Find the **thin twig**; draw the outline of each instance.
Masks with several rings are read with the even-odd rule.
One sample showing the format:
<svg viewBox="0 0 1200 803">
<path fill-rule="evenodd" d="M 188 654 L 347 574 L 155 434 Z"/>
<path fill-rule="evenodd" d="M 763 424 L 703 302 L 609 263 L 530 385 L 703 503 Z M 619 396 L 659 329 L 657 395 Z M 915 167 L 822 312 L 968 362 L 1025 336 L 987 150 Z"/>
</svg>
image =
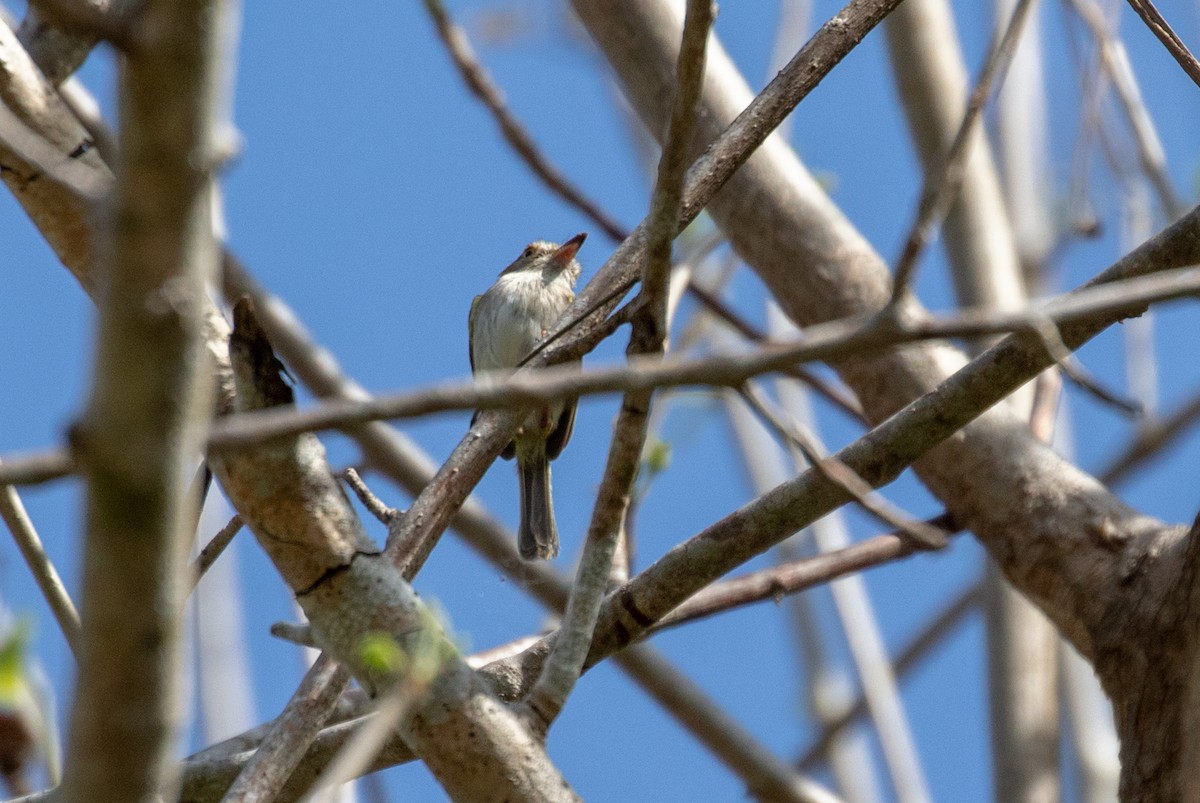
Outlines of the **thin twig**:
<svg viewBox="0 0 1200 803">
<path fill-rule="evenodd" d="M 1137 431 L 1136 436 L 1096 475 L 1101 482 L 1109 486 L 1122 482 L 1131 474 L 1176 441 L 1179 435 L 1200 421 L 1200 394 L 1198 392 L 1168 415 L 1147 423 Z"/>
<path fill-rule="evenodd" d="M 557 717 L 579 677 L 590 646 L 600 605 L 606 592 L 614 554 L 646 439 L 651 390 L 626 393 L 618 418 L 580 564 L 555 645 L 542 672 L 525 702 L 541 727 L 548 727 Z M 715 10 L 712 0 L 688 0 L 677 68 L 676 94 L 648 217 L 647 252 L 640 303 L 635 314 L 628 353 L 650 359 L 661 359 L 667 338 L 667 306 L 672 244 L 677 234 L 687 160 L 704 76 L 706 45 Z"/>
<path fill-rule="evenodd" d="M 824 378 L 801 367 L 797 366 L 782 372 L 805 384 L 820 396 L 860 422 L 866 422 L 865 413 L 859 401 L 841 384 L 828 381 Z M 709 312 L 721 322 L 739 333 L 748 340 L 762 344 L 773 342 L 764 332 L 733 311 L 718 297 L 705 288 L 693 282 L 689 284 L 689 293 Z"/>
<path fill-rule="evenodd" d="M 848 319 L 810 326 L 800 344 L 778 344 L 749 353 L 660 362 L 632 360 L 630 366 L 585 370 L 556 367 L 499 378 L 482 376 L 469 382 L 454 382 L 419 391 L 363 401 L 343 399 L 327 401 L 303 410 L 257 411 L 227 416 L 216 423 L 209 439 L 211 448 L 241 446 L 296 432 L 341 428 L 381 419 L 399 419 L 452 410 L 491 409 L 542 403 L 564 397 L 692 385 L 737 386 L 753 376 L 789 368 L 804 362 L 829 361 L 922 340 L 945 339 L 1008 332 L 1032 332 L 1049 321 L 1060 326 L 1138 314 L 1150 303 L 1200 294 L 1200 268 L 1180 268 L 1116 282 L 1097 284 L 1058 297 L 1050 303 L 1012 312 L 968 308 L 949 316 L 902 322 L 891 316 Z M 10 478 L 0 466 L 0 482 Z"/>
<path fill-rule="evenodd" d="M 232 541 L 243 526 L 243 520 L 239 514 L 235 514 L 230 520 L 203 548 L 200 553 L 192 564 L 190 573 L 193 579 L 192 587 L 194 588 Z"/>
<path fill-rule="evenodd" d="M 11 486 L 3 486 L 0 490 L 0 514 L 9 529 L 45 600 L 50 608 L 69 647 L 74 655 L 78 656 L 81 640 L 81 626 L 79 614 L 61 578 L 44 548 L 41 540 L 16 490 Z"/>
<path fill-rule="evenodd" d="M 274 637 L 297 645 L 314 649 L 321 649 L 316 643 L 311 626 L 306 623 L 303 624 L 281 621 L 272 624 L 269 628 L 270 635 Z"/>
<path fill-rule="evenodd" d="M 1150 0 L 1128 0 L 1129 4 L 1155 36 L 1159 39 L 1171 55 L 1179 64 L 1187 75 L 1200 87 L 1200 64 L 1194 56 Z"/>
<path fill-rule="evenodd" d="M 585 196 L 541 151 L 526 128 L 508 109 L 503 93 L 474 54 L 465 31 L 455 23 L 440 0 L 425 0 L 425 6 L 447 51 L 468 88 L 484 105 L 492 115 L 506 140 L 526 164 L 549 189 L 589 218 L 616 243 L 628 237 L 627 231 L 594 202 Z M 568 106 L 575 100 L 565 100 L 564 104 Z"/>
<path fill-rule="evenodd" d="M 618 659 L 624 667 L 637 670 L 632 673 L 639 686 L 661 701 L 725 763 L 742 778 L 746 779 L 748 797 L 763 801 L 790 801 L 812 803 L 838 803 L 838 798 L 811 780 L 797 774 L 764 747 L 735 719 L 714 704 L 695 683 L 672 666 L 657 652 L 644 645 L 637 645 L 622 652 Z"/>
<path fill-rule="evenodd" d="M 41 484 L 73 475 L 78 469 L 71 454 L 66 449 L 55 448 L 33 453 L 21 453 L 5 456 L 0 464 L 0 485 L 9 485 L 20 486 Z"/>
<path fill-rule="evenodd" d="M 810 466 L 843 489 L 863 509 L 882 522 L 930 549 L 939 549 L 946 546 L 948 533 L 944 530 L 914 518 L 893 506 L 875 492 L 874 488 L 843 463 L 829 456 L 816 439 L 779 415 L 756 387 L 748 382 L 737 391 L 751 409 L 778 435 L 798 449 Z"/>
<path fill-rule="evenodd" d="M 350 487 L 367 510 L 380 522 L 386 526 L 391 525 L 401 513 L 397 509 L 389 507 L 372 492 L 355 469 L 351 467 L 344 470 L 341 477 Z"/>
<path fill-rule="evenodd" d="M 1100 381 L 1092 377 L 1063 342 L 1057 325 L 1052 321 L 1044 317 L 1031 319 L 1030 331 L 1038 337 L 1046 351 L 1052 358 L 1063 375 L 1078 387 L 1087 392 L 1103 403 L 1112 407 L 1129 416 L 1139 417 L 1144 413 L 1141 405 L 1137 402 L 1123 397 L 1117 392 L 1104 387 Z"/>
<path fill-rule="evenodd" d="M 947 153 L 941 170 L 927 174 L 917 212 L 896 268 L 892 300 L 893 304 L 908 291 L 915 274 L 918 259 L 933 235 L 934 230 L 954 201 L 962 182 L 963 168 L 974 131 L 995 80 L 1006 66 L 1015 50 L 1026 15 L 1032 5 L 1031 0 L 1018 0 L 1006 29 L 998 45 L 989 49 L 989 57 L 967 103 L 962 123 Z"/>
<path fill-rule="evenodd" d="M 1125 396 L 1118 391 L 1107 387 L 1099 380 L 1091 375 L 1074 354 L 1057 363 L 1064 377 L 1083 390 L 1104 404 L 1131 418 L 1142 418 L 1145 414 L 1144 406 L 1138 401 Z"/>
<path fill-rule="evenodd" d="M 556 330 L 541 340 L 533 350 L 520 361 L 519 367 L 529 364 L 558 341 L 581 326 L 595 315 L 609 311 L 633 286 L 634 282 L 630 281 L 615 287 Z M 593 325 L 593 337 L 600 343 L 619 327 L 630 320 L 634 309 L 633 305 L 627 305 L 605 319 L 599 319 Z"/>
<path fill-rule="evenodd" d="M 833 580 L 828 587 L 844 635 L 851 659 L 868 702 L 872 722 L 889 779 L 898 799 L 904 801 L 923 801 L 931 798 L 917 746 L 877 617 L 874 611 L 865 578 L 856 574 Z M 840 510 L 809 525 L 813 541 L 820 553 L 834 551 L 851 545 L 852 539 Z M 789 420 L 804 431 L 816 432 L 810 408 L 802 394 L 782 387 L 780 394 L 791 415 Z M 805 469 L 803 454 L 792 454 L 796 471 Z M 945 528 L 925 524 L 936 532 L 945 532 Z"/>
<path fill-rule="evenodd" d="M 676 92 L 647 219 L 647 240 L 641 292 L 646 318 L 634 321 L 635 333 L 630 348 L 636 353 L 660 353 L 664 351 L 666 338 L 666 315 L 672 246 L 680 226 L 680 211 L 683 201 L 685 173 L 702 90 L 707 41 L 715 10 L 712 1 L 689 0 L 686 11 L 682 42 L 678 58 Z"/>
<path fill-rule="evenodd" d="M 648 630 L 652 634 L 767 600 L 778 602 L 784 597 L 827 582 L 850 573 L 927 551 L 898 531 L 873 537 L 842 549 L 753 572 L 732 579 L 714 583 L 693 595 Z M 949 514 L 943 513 L 924 521 L 927 525 L 955 535 L 959 532 Z"/>
</svg>

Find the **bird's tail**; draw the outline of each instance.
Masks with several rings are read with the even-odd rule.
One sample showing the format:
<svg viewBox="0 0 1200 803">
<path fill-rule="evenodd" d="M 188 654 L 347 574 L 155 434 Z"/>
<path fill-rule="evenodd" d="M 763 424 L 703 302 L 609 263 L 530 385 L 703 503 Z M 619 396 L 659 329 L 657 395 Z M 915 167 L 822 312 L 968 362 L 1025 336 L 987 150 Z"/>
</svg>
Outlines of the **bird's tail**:
<svg viewBox="0 0 1200 803">
<path fill-rule="evenodd" d="M 559 553 L 559 538 L 553 510 L 550 464 L 544 448 L 518 454 L 518 468 L 521 503 L 518 543 L 521 557 L 527 560 L 554 558 Z"/>
</svg>

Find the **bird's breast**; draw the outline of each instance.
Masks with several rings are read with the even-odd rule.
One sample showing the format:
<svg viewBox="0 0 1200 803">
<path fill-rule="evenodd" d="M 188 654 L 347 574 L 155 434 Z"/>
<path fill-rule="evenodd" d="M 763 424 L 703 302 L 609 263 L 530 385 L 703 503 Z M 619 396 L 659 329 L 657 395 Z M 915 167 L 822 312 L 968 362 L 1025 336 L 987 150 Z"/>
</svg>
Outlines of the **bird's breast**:
<svg viewBox="0 0 1200 803">
<path fill-rule="evenodd" d="M 569 283 L 556 281 L 546 283 L 539 274 L 517 273 L 500 277 L 494 286 L 485 293 L 478 303 L 472 343 L 475 370 L 494 370 L 516 367 L 534 348 L 574 298 Z"/>
</svg>

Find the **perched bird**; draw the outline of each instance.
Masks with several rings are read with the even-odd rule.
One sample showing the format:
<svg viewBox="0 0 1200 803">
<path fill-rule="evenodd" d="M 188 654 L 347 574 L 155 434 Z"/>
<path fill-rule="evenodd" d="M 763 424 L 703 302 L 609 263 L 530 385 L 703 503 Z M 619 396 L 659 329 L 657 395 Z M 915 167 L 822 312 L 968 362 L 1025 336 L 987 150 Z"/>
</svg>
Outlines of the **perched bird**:
<svg viewBox="0 0 1200 803">
<path fill-rule="evenodd" d="M 574 298 L 573 288 L 582 270 L 575 257 L 587 234 L 581 233 L 561 245 L 540 240 L 529 244 L 515 261 L 503 270 L 491 288 L 473 300 L 469 317 L 470 360 L 473 372 L 514 371 L 547 334 Z M 532 411 L 501 454 L 506 460 L 516 456 L 521 498 L 518 544 L 521 556 L 527 560 L 553 558 L 559 553 L 558 534 L 553 509 L 549 461 L 559 455 L 571 436 L 576 410 L 575 398 Z"/>
</svg>

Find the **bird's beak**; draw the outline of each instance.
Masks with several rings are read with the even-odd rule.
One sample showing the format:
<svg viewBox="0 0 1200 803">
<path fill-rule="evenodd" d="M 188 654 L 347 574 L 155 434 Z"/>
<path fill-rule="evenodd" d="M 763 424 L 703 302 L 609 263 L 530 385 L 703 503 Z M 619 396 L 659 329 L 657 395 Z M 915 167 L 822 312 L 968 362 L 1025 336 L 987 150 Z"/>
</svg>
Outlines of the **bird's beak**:
<svg viewBox="0 0 1200 803">
<path fill-rule="evenodd" d="M 587 236 L 586 233 L 579 233 L 560 246 L 551 256 L 551 260 L 559 270 L 565 269 L 575 257 Z"/>
</svg>

